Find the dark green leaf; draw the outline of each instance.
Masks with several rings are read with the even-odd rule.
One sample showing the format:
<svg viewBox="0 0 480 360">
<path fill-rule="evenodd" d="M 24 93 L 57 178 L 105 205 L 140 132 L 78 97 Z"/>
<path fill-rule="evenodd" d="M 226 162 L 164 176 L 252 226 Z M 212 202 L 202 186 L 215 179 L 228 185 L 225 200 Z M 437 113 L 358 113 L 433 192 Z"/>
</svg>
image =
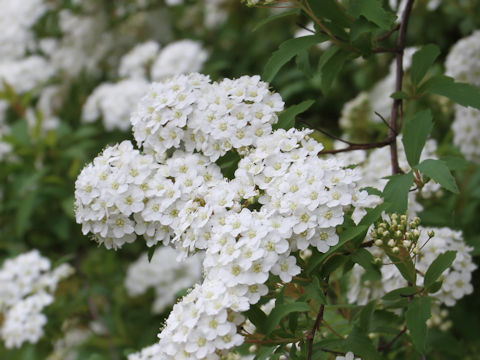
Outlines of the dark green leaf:
<svg viewBox="0 0 480 360">
<path fill-rule="evenodd" d="M 273 53 L 265 66 L 263 76 L 262 76 L 264 81 L 271 82 L 277 73 L 285 64 L 302 51 L 307 49 L 316 44 L 326 41 L 329 37 L 322 35 L 311 35 L 287 40 L 281 44 L 278 50 Z"/>
<path fill-rule="evenodd" d="M 255 357 L 255 359 L 253 360 L 264 360 L 269 359 L 269 358 L 273 352 L 275 350 L 276 346 L 272 346 L 264 347 L 262 346 Z"/>
<path fill-rule="evenodd" d="M 425 274 L 424 281 L 424 287 L 429 288 L 440 276 L 443 272 L 451 266 L 456 257 L 456 251 L 447 251 L 447 252 L 440 254 L 432 263 L 429 267 Z"/>
<path fill-rule="evenodd" d="M 379 359 L 379 354 L 369 338 L 366 333 L 356 326 L 352 332 L 348 336 L 345 342 L 345 349 L 348 351 L 352 351 L 355 355 L 360 356 L 365 359 L 374 360 Z"/>
<path fill-rule="evenodd" d="M 266 328 L 264 328 L 267 318 L 267 317 L 264 312 L 260 309 L 260 307 L 256 305 L 252 305 L 249 310 L 245 312 L 245 313 L 247 317 L 257 328 L 260 332 L 264 332 Z"/>
<path fill-rule="evenodd" d="M 291 9 L 293 10 L 284 11 L 275 14 L 271 16 L 261 20 L 260 22 L 256 24 L 252 30 L 253 33 L 267 24 L 280 18 L 281 18 L 293 15 L 299 15 L 301 10 L 297 9 Z"/>
<path fill-rule="evenodd" d="M 391 98 L 396 99 L 408 99 L 409 97 L 407 93 L 403 91 L 396 91 L 390 95 Z"/>
<path fill-rule="evenodd" d="M 440 160 L 444 162 L 450 170 L 454 171 L 459 170 L 463 170 L 469 167 L 470 163 L 466 160 L 463 158 L 455 156 L 444 156 L 446 157 L 441 157 Z"/>
<path fill-rule="evenodd" d="M 435 293 L 441 289 L 443 282 L 441 281 L 437 281 L 430 285 L 427 289 L 429 293 Z"/>
<path fill-rule="evenodd" d="M 16 234 L 20 237 L 24 235 L 26 231 L 30 228 L 31 222 L 31 217 L 33 212 L 35 208 L 35 204 L 37 197 L 37 191 L 29 191 L 21 200 L 18 205 L 16 218 L 15 220 L 16 230 Z"/>
<path fill-rule="evenodd" d="M 295 105 L 291 106 L 279 115 L 279 122 L 273 127 L 276 129 L 278 128 L 289 129 L 295 126 L 295 117 L 299 114 L 303 113 L 311 107 L 315 101 L 313 100 L 307 100 Z"/>
<path fill-rule="evenodd" d="M 457 103 L 466 107 L 470 106 L 475 108 L 480 109 L 480 88 L 469 84 L 456 82 L 450 77 L 438 75 L 431 78 L 422 85 L 419 91 L 421 93 L 428 92 L 447 97 Z"/>
<path fill-rule="evenodd" d="M 349 55 L 348 53 L 336 47 L 332 47 L 325 52 L 320 59 L 319 69 L 321 76 L 321 89 L 324 95 L 328 92 L 334 80 L 337 76 L 343 67 Z"/>
<path fill-rule="evenodd" d="M 412 168 L 419 163 L 422 150 L 433 127 L 432 116 L 430 110 L 426 110 L 416 113 L 413 117 L 409 118 L 404 122 L 403 135 L 402 141 L 403 143 L 408 162 Z"/>
<path fill-rule="evenodd" d="M 360 312 L 358 325 L 359 325 L 360 330 L 366 333 L 370 332 L 370 327 L 373 316 L 373 312 L 375 311 L 376 305 L 376 300 L 373 300 L 364 306 Z"/>
<path fill-rule="evenodd" d="M 394 14 L 385 10 L 382 5 L 382 2 L 378 0 L 353 0 L 350 5 L 348 13 L 356 17 L 363 16 L 368 20 L 374 23 L 384 30 L 390 30 L 390 29 L 396 18 Z"/>
<path fill-rule="evenodd" d="M 414 180 L 413 172 L 410 172 L 406 174 L 396 175 L 392 176 L 389 181 L 385 187 L 383 192 L 385 201 L 391 204 L 387 210 L 392 213 L 404 213 L 407 211 L 408 203 L 408 194 Z"/>
<path fill-rule="evenodd" d="M 326 298 L 321 288 L 319 279 L 317 277 L 313 277 L 312 281 L 310 284 L 306 286 L 305 291 L 307 295 L 308 296 L 313 299 L 319 304 L 326 304 L 327 302 Z"/>
<path fill-rule="evenodd" d="M 319 1 L 315 0 L 309 2 L 310 7 L 317 17 L 321 19 L 326 19 L 330 20 L 334 23 L 343 28 L 351 26 L 352 21 L 345 13 L 335 0 L 323 0 Z"/>
<path fill-rule="evenodd" d="M 270 314 L 267 319 L 265 325 L 265 334 L 268 335 L 276 328 L 282 319 L 286 316 L 291 313 L 298 312 L 307 312 L 311 310 L 310 305 L 304 302 L 295 302 L 293 303 L 283 304 L 275 307 Z"/>
<path fill-rule="evenodd" d="M 412 60 L 412 63 L 410 73 L 412 81 L 415 85 L 419 84 L 424 77 L 428 70 L 433 64 L 437 58 L 440 54 L 440 50 L 438 46 L 433 44 L 429 44 L 414 53 Z"/>
<path fill-rule="evenodd" d="M 406 287 L 400 288 L 389 292 L 382 297 L 385 301 L 392 301 L 397 300 L 401 298 L 406 298 L 416 293 L 418 291 L 413 287 L 410 286 Z"/>
<path fill-rule="evenodd" d="M 380 279 L 381 278 L 381 274 L 379 270 L 374 264 L 374 258 L 372 254 L 367 250 L 363 248 L 359 248 L 352 256 L 352 260 L 356 263 L 360 265 L 368 272 L 372 273 Z"/>
<path fill-rule="evenodd" d="M 426 321 L 430 318 L 431 314 L 431 299 L 427 297 L 414 298 L 409 304 L 406 313 L 406 321 L 407 327 L 410 332 L 410 336 L 415 347 L 420 353 L 425 353 L 427 338 L 427 328 Z"/>
<path fill-rule="evenodd" d="M 454 193 L 458 194 L 459 192 L 455 179 L 452 175 L 446 164 L 440 160 L 428 159 L 423 161 L 416 167 L 423 174 L 431 178 L 441 185 L 444 188 Z"/>
</svg>

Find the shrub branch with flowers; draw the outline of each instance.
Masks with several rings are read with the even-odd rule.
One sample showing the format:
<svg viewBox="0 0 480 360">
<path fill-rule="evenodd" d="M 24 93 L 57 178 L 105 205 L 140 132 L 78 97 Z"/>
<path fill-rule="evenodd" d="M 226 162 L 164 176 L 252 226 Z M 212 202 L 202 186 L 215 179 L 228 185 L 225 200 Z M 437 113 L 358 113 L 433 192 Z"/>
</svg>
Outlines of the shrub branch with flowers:
<svg viewBox="0 0 480 360">
<path fill-rule="evenodd" d="M 195 359 L 252 360 L 259 359 L 474 359 L 479 350 L 475 335 L 480 329 L 472 320 L 479 303 L 474 296 L 480 242 L 477 216 L 480 208 L 478 154 L 480 97 L 478 56 L 480 19 L 474 15 L 478 5 L 471 1 L 396 0 L 208 0 L 201 2 L 144 0 L 94 1 L 31 0 L 21 4 L 3 0 L 4 16 L 0 16 L 1 39 L 0 52 L 0 215 L 1 259 L 6 259 L 0 269 L 0 358 L 19 359 L 125 359 L 132 360 Z M 86 237 L 100 245 L 93 248 Z"/>
</svg>

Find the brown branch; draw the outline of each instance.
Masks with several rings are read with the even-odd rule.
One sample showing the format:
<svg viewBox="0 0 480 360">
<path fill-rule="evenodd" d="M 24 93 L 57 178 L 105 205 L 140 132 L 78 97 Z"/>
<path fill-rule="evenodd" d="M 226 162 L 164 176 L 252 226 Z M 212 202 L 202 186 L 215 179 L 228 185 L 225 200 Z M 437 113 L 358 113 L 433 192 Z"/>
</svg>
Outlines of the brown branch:
<svg viewBox="0 0 480 360">
<path fill-rule="evenodd" d="M 386 40 L 389 37 L 395 32 L 400 29 L 400 24 L 397 24 L 395 27 L 383 35 L 377 38 L 376 41 L 379 42 Z"/>
<path fill-rule="evenodd" d="M 377 349 L 379 351 L 385 351 L 389 350 L 392 345 L 406 332 L 407 328 L 405 325 L 402 330 L 388 343 L 383 345 L 383 344 L 378 346 Z"/>
<path fill-rule="evenodd" d="M 379 113 L 375 111 L 374 113 L 381 119 L 388 128 L 394 131 L 396 135 L 398 135 L 397 131 L 395 129 L 391 128 L 390 124 L 389 124 L 383 116 Z"/>
<path fill-rule="evenodd" d="M 415 0 L 408 0 L 404 11 L 402 15 L 399 32 L 399 36 L 397 40 L 396 70 L 396 78 L 395 91 L 397 92 L 402 90 L 403 80 L 403 58 L 406 41 L 406 36 L 410 14 Z M 391 114 L 389 136 L 393 138 L 392 142 L 390 144 L 390 148 L 392 168 L 392 174 L 398 174 L 402 172 L 399 166 L 397 148 L 396 135 L 400 120 L 399 115 L 402 105 L 402 99 L 394 99 Z"/>
<path fill-rule="evenodd" d="M 307 360 L 311 360 L 312 359 L 313 351 L 313 344 L 316 332 L 318 330 L 322 323 L 325 308 L 325 304 L 322 304 L 320 307 L 319 313 L 318 313 L 313 327 L 311 331 L 307 336 L 307 338 L 309 345 Z M 325 297 L 327 294 L 329 279 L 329 274 L 326 279 L 326 284 L 327 284 L 326 288 L 323 293 Z"/>
</svg>

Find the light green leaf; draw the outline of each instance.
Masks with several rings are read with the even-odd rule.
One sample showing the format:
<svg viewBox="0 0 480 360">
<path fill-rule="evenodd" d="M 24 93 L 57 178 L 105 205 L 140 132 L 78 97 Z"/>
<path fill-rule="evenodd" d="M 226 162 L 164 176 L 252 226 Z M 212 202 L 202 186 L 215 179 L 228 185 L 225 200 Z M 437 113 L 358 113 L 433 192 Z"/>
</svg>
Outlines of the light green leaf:
<svg viewBox="0 0 480 360">
<path fill-rule="evenodd" d="M 440 160 L 428 159 L 423 161 L 416 167 L 422 174 L 426 175 L 434 180 L 446 189 L 454 193 L 458 194 L 459 192 L 455 179 L 452 175 L 446 164 Z"/>
<path fill-rule="evenodd" d="M 440 254 L 432 263 L 429 267 L 425 274 L 424 281 L 424 288 L 428 288 L 435 283 L 442 273 L 451 266 L 456 257 L 456 251 L 447 251 L 447 252 Z"/>
<path fill-rule="evenodd" d="M 265 334 L 268 335 L 276 328 L 282 319 L 286 316 L 291 313 L 298 312 L 307 312 L 311 310 L 310 305 L 304 302 L 295 302 L 293 303 L 283 304 L 275 307 L 270 314 L 267 319 L 265 325 Z"/>
<path fill-rule="evenodd" d="M 274 125 L 274 129 L 280 128 L 287 129 L 287 130 L 295 126 L 295 117 L 299 114 L 304 112 L 312 106 L 315 101 L 313 100 L 307 100 L 295 105 L 291 106 L 287 109 L 282 112 L 279 116 L 279 120 L 278 124 Z"/>
<path fill-rule="evenodd" d="M 427 328 L 426 321 L 430 318 L 431 314 L 431 299 L 427 297 L 414 298 L 409 304 L 406 313 L 406 321 L 407 327 L 410 332 L 410 336 L 415 347 L 420 353 L 425 353 L 426 348 L 427 336 Z"/>
<path fill-rule="evenodd" d="M 412 118 L 408 118 L 404 123 L 402 143 L 403 142 L 408 162 L 412 168 L 419 163 L 422 150 L 433 127 L 432 116 L 430 110 L 426 110 L 416 113 Z"/>
<path fill-rule="evenodd" d="M 314 45 L 323 42 L 329 38 L 325 35 L 311 35 L 287 40 L 281 44 L 278 50 L 273 53 L 265 66 L 263 75 L 262 77 L 264 81 L 271 82 L 280 69 L 290 60 L 304 50 L 309 48 Z"/>
<path fill-rule="evenodd" d="M 381 1 L 377 0 L 353 0 L 350 5 L 348 13 L 356 17 L 363 16 L 368 20 L 374 23 L 384 30 L 390 30 L 390 29 L 396 18 L 394 14 L 384 9 Z"/>
<path fill-rule="evenodd" d="M 480 88 L 474 86 L 466 83 L 455 82 L 453 78 L 439 75 L 431 78 L 422 85 L 419 91 L 421 93 L 428 92 L 447 97 L 457 103 L 466 107 L 470 106 L 475 108 L 480 109 Z"/>
<path fill-rule="evenodd" d="M 396 175 L 392 176 L 389 181 L 385 187 L 383 192 L 385 201 L 391 204 L 387 210 L 391 213 L 404 213 L 407 211 L 408 201 L 408 194 L 414 180 L 413 172 L 410 172 L 406 174 Z"/>
<path fill-rule="evenodd" d="M 412 64 L 411 67 L 410 74 L 412 81 L 415 85 L 419 84 L 424 77 L 428 70 L 433 64 L 437 58 L 440 54 L 440 50 L 438 46 L 433 44 L 429 44 L 414 53 L 412 60 Z"/>
</svg>

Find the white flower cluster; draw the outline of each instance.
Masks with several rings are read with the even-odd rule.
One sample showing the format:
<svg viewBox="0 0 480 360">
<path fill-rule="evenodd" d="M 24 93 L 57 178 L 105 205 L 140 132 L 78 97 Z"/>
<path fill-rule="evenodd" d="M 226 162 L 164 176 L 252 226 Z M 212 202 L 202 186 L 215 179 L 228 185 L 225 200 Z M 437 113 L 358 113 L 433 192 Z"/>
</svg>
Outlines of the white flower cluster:
<svg viewBox="0 0 480 360">
<path fill-rule="evenodd" d="M 42 257 L 36 249 L 27 253 L 22 254 L 12 259 L 7 259 L 0 269 L 0 313 L 4 321 L 0 324 L 0 335 L 7 348 L 19 347 L 25 342 L 36 343 L 43 334 L 43 327 L 48 320 L 42 312 L 43 308 L 51 304 L 54 300 L 53 294 L 59 281 L 72 273 L 73 269 L 68 264 L 63 264 L 52 270 L 50 261 L 46 258 Z"/>
<path fill-rule="evenodd" d="M 451 306 L 464 296 L 473 292 L 473 287 L 471 283 L 471 274 L 477 268 L 470 253 L 473 249 L 464 243 L 462 233 L 458 231 L 454 231 L 449 228 L 434 228 L 420 227 L 420 236 L 418 243 L 421 249 L 416 258 L 415 265 L 420 274 L 424 274 L 434 260 L 441 254 L 451 250 L 456 251 L 456 257 L 451 267 L 444 272 L 440 278 L 443 282 L 440 290 L 432 295 L 439 303 Z M 374 256 L 382 260 L 384 264 L 381 268 L 382 280 L 374 283 L 370 280 L 362 282 L 361 278 L 366 271 L 356 264 L 353 270 L 348 295 L 349 302 L 364 305 L 370 300 L 380 298 L 388 292 L 403 287 L 407 286 L 407 282 L 380 248 L 375 247 L 371 249 Z M 418 276 L 417 285 L 422 286 L 424 277 Z M 429 231 L 434 231 L 434 237 L 428 240 Z"/>
<path fill-rule="evenodd" d="M 109 247 L 119 247 L 125 242 L 134 241 L 137 235 L 143 235 L 149 246 L 161 241 L 172 244 L 184 256 L 205 249 L 204 282 L 198 285 L 173 308 L 163 331 L 159 334 L 161 358 L 217 359 L 219 355 L 243 342 L 243 337 L 237 333 L 237 327 L 245 321 L 241 314 L 268 292 L 267 281 L 272 273 L 286 283 L 301 271 L 293 252 L 314 246 L 323 253 L 338 242 L 336 226 L 343 223 L 344 209 L 350 206 L 362 206 L 367 194 L 358 190 L 359 172 L 354 169 L 347 169 L 335 159 L 319 159 L 318 154 L 324 146 L 307 136 L 311 131 L 283 130 L 272 131 L 272 126 L 278 119 L 277 113 L 284 108 L 280 95 L 269 92 L 268 85 L 255 76 L 210 83 L 209 78 L 198 74 L 182 75 L 153 85 L 132 117 L 134 136 L 146 155 L 139 152 L 128 142 L 107 149 L 81 172 L 76 184 L 77 222 L 81 223 L 84 233 L 92 232 L 97 240 Z M 235 150 L 242 156 L 233 180 L 225 179 L 215 161 L 221 156 Z"/>
<path fill-rule="evenodd" d="M 62 326 L 63 337 L 57 340 L 53 344 L 53 350 L 48 356 L 45 360 L 78 360 L 80 355 L 80 348 L 92 335 L 92 331 L 87 328 L 82 328 L 76 327 L 68 329 L 64 329 L 64 326 Z"/>
<path fill-rule="evenodd" d="M 458 41 L 452 48 L 449 53 L 445 64 L 446 68 L 446 74 L 453 77 L 458 81 L 470 83 L 480 88 L 480 30 L 477 30 L 471 35 Z M 452 125 L 454 136 L 453 142 L 458 147 L 468 160 L 480 163 L 480 111 L 472 108 L 466 108 L 457 104 L 455 107 L 455 119 Z"/>
<path fill-rule="evenodd" d="M 149 262 L 147 253 L 144 253 L 139 259 L 129 266 L 125 283 L 127 291 L 130 296 L 136 296 L 145 293 L 149 287 L 154 288 L 156 296 L 152 309 L 153 313 L 161 313 L 175 302 L 175 295 L 182 290 L 191 287 L 193 284 L 201 281 L 202 260 L 199 254 L 194 255 L 181 262 L 176 261 L 177 252 L 170 247 L 161 247 L 157 249 Z"/>
<path fill-rule="evenodd" d="M 155 41 L 149 41 L 136 46 L 121 59 L 119 70 L 119 75 L 126 78 L 116 83 L 104 83 L 97 87 L 85 102 L 82 113 L 83 122 L 93 122 L 101 117 L 106 131 L 117 129 L 124 131 L 130 128 L 130 116 L 140 99 L 149 89 L 148 80 L 161 80 L 166 77 L 189 72 L 199 71 L 207 58 L 207 53 L 198 42 L 190 40 L 181 40 L 170 44 L 160 51 L 160 47 Z"/>
</svg>

